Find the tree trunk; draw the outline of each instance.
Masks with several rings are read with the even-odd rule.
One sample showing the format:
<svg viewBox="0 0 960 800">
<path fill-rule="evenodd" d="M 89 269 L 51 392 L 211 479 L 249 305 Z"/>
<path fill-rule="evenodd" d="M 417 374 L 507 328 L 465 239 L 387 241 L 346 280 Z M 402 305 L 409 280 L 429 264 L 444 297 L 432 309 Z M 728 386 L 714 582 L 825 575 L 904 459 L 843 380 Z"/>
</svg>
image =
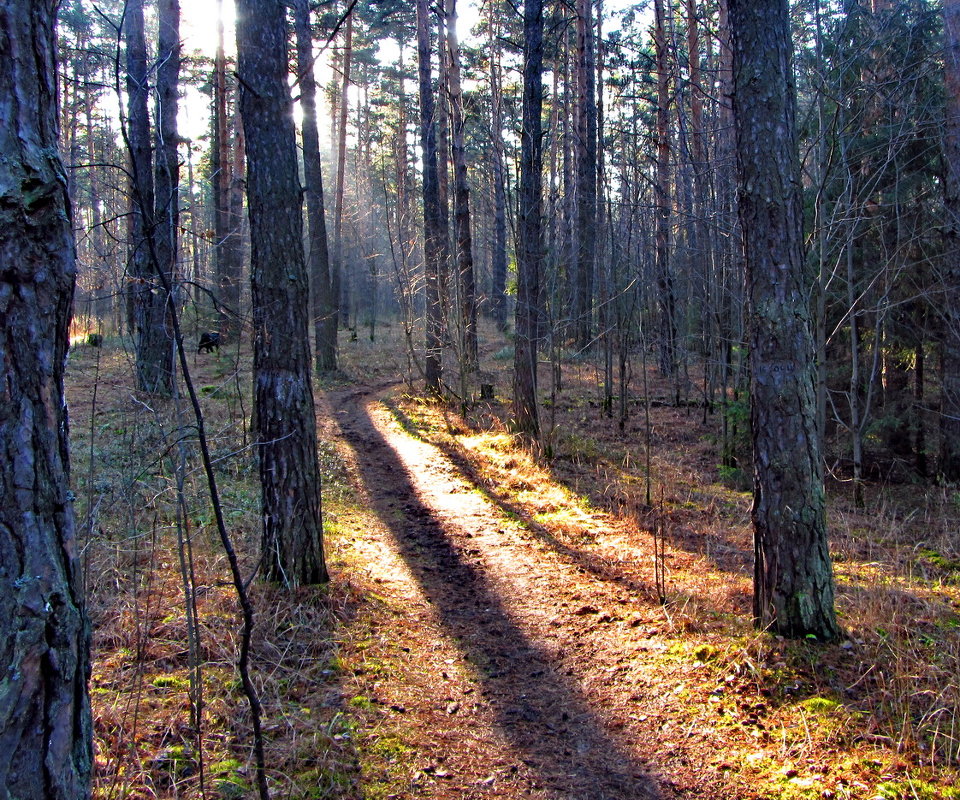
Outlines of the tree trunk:
<svg viewBox="0 0 960 800">
<path fill-rule="evenodd" d="M 577 72 L 579 107 L 576 142 L 577 176 L 576 192 L 577 204 L 577 229 L 574 298 L 576 341 L 579 348 L 584 349 L 590 345 L 593 332 L 593 289 L 595 277 L 597 230 L 597 117 L 593 17 L 593 0 L 578 0 L 576 29 L 578 53 Z"/>
<path fill-rule="evenodd" d="M 295 22 L 298 74 L 303 112 L 302 130 L 305 188 L 309 241 L 309 269 L 312 292 L 312 312 L 314 331 L 316 370 L 321 373 L 335 371 L 337 367 L 337 330 L 331 282 L 326 224 L 325 220 L 321 162 L 316 107 L 316 85 L 313 59 L 309 0 L 295 0 Z"/>
<path fill-rule="evenodd" d="M 539 334 L 539 306 L 540 274 L 543 257 L 542 246 L 542 130 L 543 0 L 524 0 L 524 57 L 517 257 L 518 261 L 513 405 L 514 423 L 518 431 L 535 440 L 541 435 L 537 397 L 537 369 Z"/>
<path fill-rule="evenodd" d="M 217 175 L 211 183 L 214 211 L 214 245 L 216 281 L 219 307 L 219 331 L 226 337 L 238 336 L 240 328 L 240 299 L 242 250 L 238 219 L 232 213 L 231 195 L 234 176 L 229 131 L 226 72 L 226 61 L 224 49 L 224 30 L 222 14 L 222 0 L 218 0 L 217 33 L 217 48 L 214 59 L 213 150 Z"/>
<path fill-rule="evenodd" d="M 335 223 L 333 271 L 331 284 L 334 303 L 334 322 L 335 330 L 343 320 L 349 326 L 350 298 L 344 296 L 344 287 L 350 284 L 345 278 L 342 235 L 343 231 L 344 195 L 346 164 L 346 126 L 348 115 L 349 99 L 348 94 L 352 61 L 353 16 L 351 11 L 346 18 L 344 49 L 342 64 L 342 78 L 339 105 L 336 184 L 335 191 Z"/>
<path fill-rule="evenodd" d="M 661 373 L 673 376 L 677 370 L 676 341 L 676 305 L 670 261 L 670 227 L 671 205 L 670 180 L 669 87 L 669 73 L 667 65 L 667 50 L 663 4 L 662 0 L 655 0 L 655 48 L 658 90 L 656 131 L 657 153 L 655 187 L 656 204 L 655 267 L 660 309 L 659 320 L 659 364 Z"/>
<path fill-rule="evenodd" d="M 442 312 L 440 288 L 441 267 L 445 254 L 445 235 L 441 220 L 437 157 L 437 147 L 430 59 L 429 6 L 427 0 L 417 0 L 417 34 L 421 143 L 423 163 L 423 194 L 426 313 L 425 354 L 425 382 L 428 391 L 439 395 L 442 378 Z"/>
<path fill-rule="evenodd" d="M 154 234 L 155 197 L 148 106 L 149 91 L 144 23 L 143 0 L 129 0 L 125 17 L 126 73 L 128 99 L 127 141 L 130 154 L 130 177 L 132 196 L 130 227 L 132 253 L 129 260 L 132 320 L 131 331 L 135 341 L 137 386 L 142 391 L 168 395 L 172 387 L 171 363 L 164 354 L 173 352 L 164 333 L 167 293 L 159 281 Z"/>
<path fill-rule="evenodd" d="M 287 77 L 287 38 L 285 10 L 281 0 L 241 0 L 238 4 L 237 46 L 240 102 L 247 147 L 247 188 L 251 243 L 251 288 L 253 305 L 255 410 L 263 515 L 262 550 L 264 579 L 294 586 L 327 581 L 322 545 L 320 478 L 317 458 L 314 401 L 311 384 L 308 315 L 308 284 L 303 250 L 301 206 L 295 133 Z"/>
<path fill-rule="evenodd" d="M 754 502 L 752 513 L 755 540 L 754 613 L 757 626 L 791 637 L 815 636 L 821 640 L 833 640 L 840 634 L 833 609 L 834 591 L 827 537 L 821 455 L 816 423 L 814 353 L 803 261 L 801 186 L 795 129 L 795 102 L 791 61 L 792 50 L 787 0 L 730 0 L 729 9 L 733 37 L 735 88 L 734 100 L 739 168 L 740 215 L 746 262 L 750 320 L 751 414 L 754 457 Z"/>
<path fill-rule="evenodd" d="M 492 284 L 491 312 L 498 329 L 502 331 L 506 329 L 507 306 L 506 287 L 507 264 L 506 217 L 506 162 L 503 138 L 503 101 L 501 89 L 501 70 L 496 36 L 498 29 L 495 24 L 497 17 L 495 6 L 491 2 L 489 9 L 490 84 L 492 115 L 491 119 L 493 203 L 493 238 L 491 258 Z"/>
<path fill-rule="evenodd" d="M 89 675 L 89 627 L 84 613 L 69 476 L 68 431 L 63 379 L 76 270 L 72 221 L 65 171 L 59 157 L 54 23 L 56 4 L 53 0 L 10 0 L 0 5 L 0 93 L 5 109 L 0 137 L 0 293 L 0 361 L 6 370 L 0 391 L 0 671 L 0 790 L 4 797 L 62 800 L 89 798 L 92 763 L 92 732 L 87 686 Z"/>
<path fill-rule="evenodd" d="M 173 329 L 170 319 L 174 298 L 167 294 L 167 287 L 174 287 L 177 270 L 179 219 L 179 164 L 178 157 L 177 102 L 180 65 L 179 0 L 158 0 L 158 47 L 155 124 L 156 143 L 154 155 L 155 179 L 155 204 L 153 244 L 156 255 L 157 280 L 154 288 L 149 329 L 148 384 L 141 387 L 158 394 L 167 395 L 172 393 L 175 355 Z"/>
<path fill-rule="evenodd" d="M 449 58 L 449 91 L 451 118 L 453 130 L 452 153 L 454 172 L 455 201 L 454 206 L 457 249 L 457 266 L 462 334 L 462 351 L 461 356 L 467 371 L 478 370 L 477 319 L 476 286 L 472 245 L 470 205 L 470 189 L 467 176 L 463 98 L 461 86 L 459 45 L 456 29 L 456 0 L 446 0 Z"/>
<path fill-rule="evenodd" d="M 944 321 L 944 332 L 942 360 L 943 368 L 942 380 L 939 473 L 949 482 L 960 482 L 960 0 L 944 0 L 945 40 L 944 66 L 946 89 L 946 116 L 944 133 L 945 191 L 946 222 L 944 227 L 945 235 L 944 284 L 946 295 L 943 305 Z"/>
</svg>

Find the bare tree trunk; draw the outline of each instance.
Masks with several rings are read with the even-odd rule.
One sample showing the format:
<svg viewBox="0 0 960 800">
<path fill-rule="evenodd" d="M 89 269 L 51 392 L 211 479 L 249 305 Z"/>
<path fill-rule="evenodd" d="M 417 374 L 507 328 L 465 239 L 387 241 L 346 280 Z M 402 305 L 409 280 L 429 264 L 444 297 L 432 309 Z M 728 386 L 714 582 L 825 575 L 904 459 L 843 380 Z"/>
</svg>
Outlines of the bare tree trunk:
<svg viewBox="0 0 960 800">
<path fill-rule="evenodd" d="M 335 329 L 343 320 L 349 326 L 350 298 L 344 296 L 344 287 L 350 285 L 344 278 L 345 274 L 342 237 L 343 233 L 344 192 L 346 165 L 346 128 L 349 101 L 348 94 L 350 80 L 352 56 L 353 16 L 351 12 L 347 18 L 345 25 L 341 89 L 339 101 L 339 110 L 336 183 L 335 192 L 335 216 L 334 251 L 332 283 L 332 293 L 335 306 L 334 317 Z"/>
<path fill-rule="evenodd" d="M 677 370 L 676 337 L 676 305 L 670 261 L 670 218 L 671 214 L 669 112 L 669 77 L 663 0 L 655 0 L 655 46 L 658 92 L 656 132 L 657 152 L 655 187 L 656 203 L 655 267 L 660 309 L 659 330 L 659 364 L 661 372 L 667 375 L 674 375 Z"/>
<path fill-rule="evenodd" d="M 175 286 L 177 271 L 179 221 L 179 170 L 177 117 L 180 62 L 180 38 L 179 33 L 180 11 L 179 0 L 158 0 L 158 31 L 155 127 L 156 141 L 154 154 L 155 184 L 155 205 L 153 245 L 157 260 L 158 279 L 153 291 L 154 299 L 151 305 L 151 321 L 149 327 L 149 370 L 140 374 L 151 376 L 142 388 L 165 396 L 172 392 L 175 358 L 173 329 L 170 318 L 174 297 L 167 295 L 166 287 Z"/>
<path fill-rule="evenodd" d="M 56 4 L 53 0 L 10 0 L 0 5 L 0 92 L 7 113 L 0 129 L 0 289 L 0 361 L 6 369 L 0 392 L 0 675 L 0 791 L 6 797 L 66 800 L 89 799 L 92 764 L 92 730 L 87 686 L 90 670 L 89 629 L 83 605 L 69 471 L 68 429 L 63 379 L 76 270 L 72 219 L 65 172 L 59 155 L 54 23 Z"/>
<path fill-rule="evenodd" d="M 542 132 L 543 0 L 524 0 L 524 50 L 519 209 L 517 252 L 518 266 L 513 412 L 516 429 L 534 440 L 540 437 L 540 427 L 537 394 L 537 363 L 538 359 L 540 274 L 543 257 L 542 248 Z"/>
<path fill-rule="evenodd" d="M 754 457 L 754 502 L 752 512 L 755 542 L 754 613 L 757 626 L 791 637 L 813 636 L 830 641 L 840 634 L 834 612 L 834 588 L 827 538 L 822 463 L 816 423 L 814 353 L 803 261 L 802 216 L 791 60 L 792 51 L 787 0 L 730 0 L 729 7 L 734 49 L 735 113 L 739 167 L 740 213 L 747 270 L 750 321 L 751 413 Z"/>
<path fill-rule="evenodd" d="M 946 172 L 945 181 L 945 208 L 946 212 L 944 273 L 943 277 L 946 296 L 943 305 L 944 340 L 943 340 L 939 471 L 945 480 L 952 482 L 960 481 L 960 0 L 944 0 L 946 111 L 944 146 Z"/>
<path fill-rule="evenodd" d="M 579 348 L 584 349 L 590 345 L 593 333 L 593 289 L 595 278 L 597 230 L 597 118 L 593 16 L 593 0 L 578 0 L 577 15 L 577 73 L 579 104 L 577 135 L 577 229 L 574 296 L 575 300 L 573 311 L 575 317 L 576 339 Z"/>
<path fill-rule="evenodd" d="M 166 351 L 173 353 L 163 333 L 167 295 L 157 273 L 156 249 L 153 242 L 155 205 L 154 181 L 148 105 L 148 78 L 143 6 L 143 0 L 129 0 L 124 21 L 128 101 L 127 140 L 130 153 L 130 178 L 132 197 L 130 227 L 132 251 L 129 262 L 132 319 L 131 331 L 135 342 L 137 385 L 142 391 L 168 395 L 172 387 L 172 378 L 169 369 L 164 369 Z"/>
<path fill-rule="evenodd" d="M 316 86 L 310 24 L 310 0 L 295 0 L 295 25 L 298 73 L 303 111 L 302 131 L 305 186 L 309 240 L 309 270 L 312 293 L 312 315 L 314 327 L 315 360 L 317 372 L 331 372 L 337 369 L 337 330 L 331 281 L 326 223 L 325 219 L 322 174 L 316 107 Z"/>
<path fill-rule="evenodd" d="M 470 188 L 468 184 L 464 130 L 465 124 L 460 72 L 459 46 L 456 29 L 456 0 L 446 0 L 447 32 L 449 64 L 449 91 L 451 118 L 453 130 L 452 153 L 454 172 L 455 202 L 454 206 L 457 250 L 457 272 L 460 298 L 460 325 L 463 331 L 462 356 L 467 371 L 475 371 L 478 367 L 476 287 L 472 245 L 470 206 Z"/>
<path fill-rule="evenodd" d="M 263 578 L 291 586 L 321 583 L 328 579 L 322 544 L 320 477 L 317 455 L 314 401 L 311 382 L 308 313 L 308 282 L 303 250 L 301 205 L 295 134 L 287 77 L 287 36 L 285 8 L 280 0 L 239 0 L 238 7 L 237 43 L 241 109 L 247 145 L 247 187 L 251 242 L 251 280 L 254 338 L 254 393 L 263 522 L 262 538 Z"/>
<path fill-rule="evenodd" d="M 217 33 L 217 48 L 214 60 L 214 90 L 213 151 L 216 162 L 216 176 L 212 184 L 214 212 L 214 244 L 216 284 L 218 292 L 219 314 L 219 330 L 226 337 L 239 336 L 242 259 L 242 240 L 240 218 L 235 215 L 231 200 L 234 181 L 240 177 L 234 174 L 234 159 L 231 151 L 227 96 L 226 61 L 224 49 L 223 0 L 218 0 Z"/>
<path fill-rule="evenodd" d="M 439 191 L 437 146 L 430 58 L 429 7 L 427 0 L 417 0 L 417 40 L 420 110 L 420 124 L 423 165 L 423 194 L 426 310 L 425 355 L 425 382 L 428 391 L 439 395 L 442 379 L 442 336 L 441 271 L 446 252 L 444 228 L 441 223 L 441 212 Z"/>
<path fill-rule="evenodd" d="M 503 138 L 503 102 L 501 86 L 500 54 L 496 39 L 498 28 L 496 24 L 497 15 L 495 5 L 491 3 L 489 9 L 490 86 L 492 111 L 491 118 L 492 159 L 493 165 L 492 174 L 494 207 L 492 252 L 491 257 L 492 285 L 491 311 L 499 331 L 505 330 L 507 309 L 506 286 L 507 265 L 506 212 L 506 162 Z"/>
</svg>

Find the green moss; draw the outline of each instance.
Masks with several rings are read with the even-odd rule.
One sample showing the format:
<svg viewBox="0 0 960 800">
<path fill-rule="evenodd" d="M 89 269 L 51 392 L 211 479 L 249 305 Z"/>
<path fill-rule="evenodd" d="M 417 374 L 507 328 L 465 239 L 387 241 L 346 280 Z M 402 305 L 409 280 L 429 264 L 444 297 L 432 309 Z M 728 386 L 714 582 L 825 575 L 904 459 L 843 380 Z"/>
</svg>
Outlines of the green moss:
<svg viewBox="0 0 960 800">
<path fill-rule="evenodd" d="M 949 786 L 936 785 L 922 780 L 908 778 L 902 781 L 887 781 L 878 785 L 876 797 L 886 800 L 960 800 L 960 788 Z"/>
<path fill-rule="evenodd" d="M 837 701 L 826 698 L 815 696 L 804 700 L 799 704 L 809 713 L 821 715 L 828 715 L 840 708 L 840 704 Z"/>
<path fill-rule="evenodd" d="M 185 691 L 189 689 L 190 684 L 188 679 L 174 675 L 157 675 L 151 681 L 151 685 L 159 689 L 171 689 L 177 691 Z"/>
<path fill-rule="evenodd" d="M 359 695 L 350 699 L 348 704 L 352 707 L 367 711 L 374 709 L 374 704 L 369 697 Z"/>
</svg>

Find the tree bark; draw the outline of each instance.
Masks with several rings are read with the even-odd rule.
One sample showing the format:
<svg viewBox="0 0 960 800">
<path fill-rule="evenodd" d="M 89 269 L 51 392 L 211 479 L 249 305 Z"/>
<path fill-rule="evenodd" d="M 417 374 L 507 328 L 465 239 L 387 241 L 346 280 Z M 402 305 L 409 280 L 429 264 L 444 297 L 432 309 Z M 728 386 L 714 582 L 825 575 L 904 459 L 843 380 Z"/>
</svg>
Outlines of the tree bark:
<svg viewBox="0 0 960 800">
<path fill-rule="evenodd" d="M 337 133 L 337 164 L 335 194 L 335 225 L 333 271 L 331 283 L 334 303 L 334 325 L 337 329 L 343 320 L 349 328 L 350 312 L 350 297 L 345 295 L 344 288 L 350 284 L 345 278 L 342 235 L 343 231 L 344 197 L 346 162 L 346 125 L 348 116 L 349 100 L 348 93 L 350 82 L 352 55 L 353 17 L 351 12 L 346 18 L 344 38 L 344 52 L 342 62 L 342 74 Z"/>
<path fill-rule="evenodd" d="M 217 35 L 217 48 L 214 60 L 213 153 L 216 160 L 216 177 L 211 183 L 214 209 L 214 246 L 216 282 L 220 307 L 219 330 L 226 337 L 239 335 L 242 261 L 242 242 L 240 216 L 235 213 L 232 200 L 234 183 L 240 176 L 234 173 L 234 156 L 231 152 L 228 113 L 226 70 L 226 61 L 224 49 L 224 29 L 222 15 L 222 0 L 218 0 Z"/>
<path fill-rule="evenodd" d="M 429 7 L 427 0 L 417 0 L 417 38 L 421 143 L 423 163 L 423 187 L 426 321 L 425 344 L 425 382 L 428 391 L 439 395 L 442 379 L 442 342 L 441 265 L 445 258 L 445 235 L 442 223 L 439 191 L 437 146 L 430 58 Z"/>
<path fill-rule="evenodd" d="M 280 0 L 239 0 L 238 9 L 237 44 L 241 110 L 247 146 L 247 189 L 251 242 L 251 291 L 253 300 L 255 411 L 263 514 L 262 549 L 264 579 L 294 586 L 327 581 L 322 544 L 320 477 L 317 457 L 314 401 L 311 384 L 308 318 L 308 284 L 303 250 L 301 205 L 295 134 L 287 77 L 287 38 L 285 8 Z"/>
<path fill-rule="evenodd" d="M 506 215 L 506 174 L 505 151 L 503 139 L 503 101 L 501 87 L 501 71 L 497 39 L 496 10 L 492 2 L 489 6 L 490 85 L 492 113 L 491 118 L 493 205 L 493 236 L 491 258 L 492 284 L 491 312 L 498 329 L 502 331 L 506 330 L 507 308 L 506 285 L 507 266 Z"/>
<path fill-rule="evenodd" d="M 677 371 L 676 340 L 676 305 L 670 261 L 670 225 L 671 209 L 670 168 L 669 97 L 669 77 L 663 0 L 655 0 L 655 50 L 658 92 L 657 98 L 656 136 L 657 150 L 655 185 L 656 207 L 655 264 L 659 304 L 659 364 L 661 373 L 673 376 Z"/>
<path fill-rule="evenodd" d="M 960 0 L 944 0 L 944 22 L 945 40 L 944 63 L 946 90 L 946 114 L 944 134 L 945 188 L 945 236 L 944 280 L 945 294 L 944 311 L 943 370 L 942 379 L 939 471 L 945 481 L 960 482 Z"/>
<path fill-rule="evenodd" d="M 148 77 L 144 22 L 143 0 L 129 0 L 124 21 L 128 101 L 127 140 L 130 153 L 130 177 L 132 197 L 130 227 L 132 252 L 129 260 L 132 318 L 131 332 L 134 337 L 137 385 L 140 390 L 161 395 L 169 394 L 172 388 L 172 360 L 168 360 L 166 353 L 172 354 L 172 349 L 165 333 L 167 294 L 159 279 L 155 241 L 155 200 L 153 164 L 148 107 Z"/>
<path fill-rule="evenodd" d="M 533 439 L 539 438 L 540 426 L 537 396 L 537 369 L 539 334 L 539 307 L 540 273 L 543 259 L 542 244 L 542 130 L 543 0 L 524 0 L 524 57 L 517 257 L 518 265 L 515 323 L 516 334 L 515 345 L 513 414 L 516 430 Z"/>
<path fill-rule="evenodd" d="M 472 245 L 470 205 L 470 190 L 467 173 L 465 138 L 465 124 L 460 72 L 459 44 L 456 29 L 456 0 L 446 0 L 450 109 L 453 132 L 452 145 L 452 154 L 454 169 L 454 211 L 457 251 L 457 267 L 462 335 L 462 358 L 468 371 L 478 370 L 477 319 L 476 285 Z"/>
<path fill-rule="evenodd" d="M 327 232 L 325 219 L 322 174 L 316 107 L 316 84 L 314 73 L 309 0 L 295 0 L 295 25 L 298 72 L 303 112 L 302 130 L 305 188 L 309 241 L 309 268 L 312 291 L 312 314 L 314 325 L 315 361 L 317 372 L 331 372 L 337 369 L 337 327 L 334 307 L 333 288 L 331 283 Z"/>
<path fill-rule="evenodd" d="M 754 459 L 754 502 L 752 513 L 755 543 L 754 614 L 757 626 L 791 637 L 815 636 L 821 640 L 834 640 L 840 633 L 834 613 L 834 587 L 828 546 L 820 443 L 816 426 L 814 352 L 808 301 L 810 290 L 804 271 L 800 179 L 795 126 L 795 101 L 791 62 L 792 48 L 787 0 L 731 0 L 729 8 L 733 39 L 735 93 L 734 102 L 739 171 L 740 216 L 745 254 L 750 326 L 751 412 Z"/>
<path fill-rule="evenodd" d="M 170 319 L 172 298 L 167 293 L 165 287 L 173 287 L 176 279 L 179 223 L 179 163 L 178 159 L 177 100 L 180 67 L 179 0 L 158 0 L 158 25 L 156 107 L 154 120 L 156 141 L 154 156 L 155 182 L 155 203 L 153 244 L 156 257 L 157 280 L 152 292 L 151 321 L 148 330 L 149 338 L 147 366 L 148 384 L 141 387 L 158 394 L 167 395 L 172 393 L 175 355 L 173 329 Z"/>
<path fill-rule="evenodd" d="M 92 734 L 87 685 L 89 674 L 89 629 L 83 606 L 69 475 L 68 428 L 63 382 L 72 300 L 76 277 L 75 248 L 66 176 L 59 156 L 54 23 L 56 4 L 53 0 L 9 0 L 0 6 L 0 115 L 4 121 L 0 133 L 0 283 L 0 361 L 6 370 L 0 390 L 0 671 L 0 790 L 4 797 L 74 800 L 90 797 Z"/>
<path fill-rule="evenodd" d="M 576 342 L 580 350 L 590 346 L 593 332 L 593 292 L 595 276 L 597 232 L 597 119 L 595 57 L 593 23 L 593 0 L 578 0 L 577 13 L 577 77 L 579 112 L 577 116 L 576 167 L 577 237 L 575 247 L 574 307 Z"/>
</svg>

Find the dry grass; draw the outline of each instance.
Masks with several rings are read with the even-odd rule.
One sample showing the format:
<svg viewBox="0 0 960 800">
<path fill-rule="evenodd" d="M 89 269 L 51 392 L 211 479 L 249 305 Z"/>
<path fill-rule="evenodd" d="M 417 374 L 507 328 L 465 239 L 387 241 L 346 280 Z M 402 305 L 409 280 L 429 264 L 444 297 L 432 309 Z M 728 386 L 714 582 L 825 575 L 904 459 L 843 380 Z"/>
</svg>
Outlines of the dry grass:
<svg viewBox="0 0 960 800">
<path fill-rule="evenodd" d="M 488 359 L 483 368 L 496 382 L 499 399 L 460 414 L 408 394 L 393 409 L 405 426 L 440 446 L 485 495 L 525 526 L 535 540 L 604 579 L 633 582 L 650 604 L 636 619 L 635 641 L 623 643 L 657 653 L 657 671 L 640 679 L 670 687 L 671 724 L 661 732 L 662 759 L 692 758 L 739 798 L 958 798 L 960 757 L 960 496 L 947 490 L 916 486 L 871 487 L 866 510 L 854 510 L 841 485 L 831 486 L 831 523 L 841 619 L 849 638 L 837 646 L 787 642 L 753 631 L 748 623 L 750 564 L 749 495 L 725 483 L 716 462 L 716 418 L 702 425 L 697 410 L 653 407 L 651 474 L 645 472 L 645 433 L 637 406 L 624 435 L 600 411 L 592 368 L 570 366 L 556 408 L 552 460 L 533 458 L 508 429 L 509 360 Z M 68 374 L 75 483 L 94 636 L 93 704 L 96 717 L 97 798 L 199 797 L 202 764 L 206 797 L 244 797 L 253 783 L 248 714 L 235 672 L 239 615 L 211 523 L 188 421 L 171 402 L 159 407 L 130 390 L 131 363 L 116 341 L 99 348 L 76 347 Z M 358 507 L 350 470 L 334 447 L 322 451 L 332 556 L 339 578 L 328 590 L 286 594 L 254 584 L 257 621 L 255 679 L 264 701 L 271 783 L 278 797 L 384 797 L 409 778 L 407 752 L 417 748 L 416 727 L 383 728 L 376 708 L 367 707 L 372 681 L 402 683 L 415 667 L 391 643 L 378 641 L 381 615 L 395 614 L 365 579 L 362 558 L 339 540 L 337 528 L 363 528 L 368 511 Z M 249 574 L 255 564 L 258 491 L 244 425 L 250 410 L 248 378 L 227 350 L 196 361 L 228 522 Z M 325 385 L 386 382 L 406 369 L 400 331 L 381 328 L 378 344 L 361 340 L 343 345 L 344 376 Z M 187 586 L 196 594 L 198 650 L 191 656 L 180 549 L 188 541 L 193 551 Z M 651 530 L 665 539 L 666 603 L 657 602 Z M 204 703 L 199 728 L 194 720 L 198 667 Z M 487 350 L 503 346 L 488 332 Z"/>
</svg>

